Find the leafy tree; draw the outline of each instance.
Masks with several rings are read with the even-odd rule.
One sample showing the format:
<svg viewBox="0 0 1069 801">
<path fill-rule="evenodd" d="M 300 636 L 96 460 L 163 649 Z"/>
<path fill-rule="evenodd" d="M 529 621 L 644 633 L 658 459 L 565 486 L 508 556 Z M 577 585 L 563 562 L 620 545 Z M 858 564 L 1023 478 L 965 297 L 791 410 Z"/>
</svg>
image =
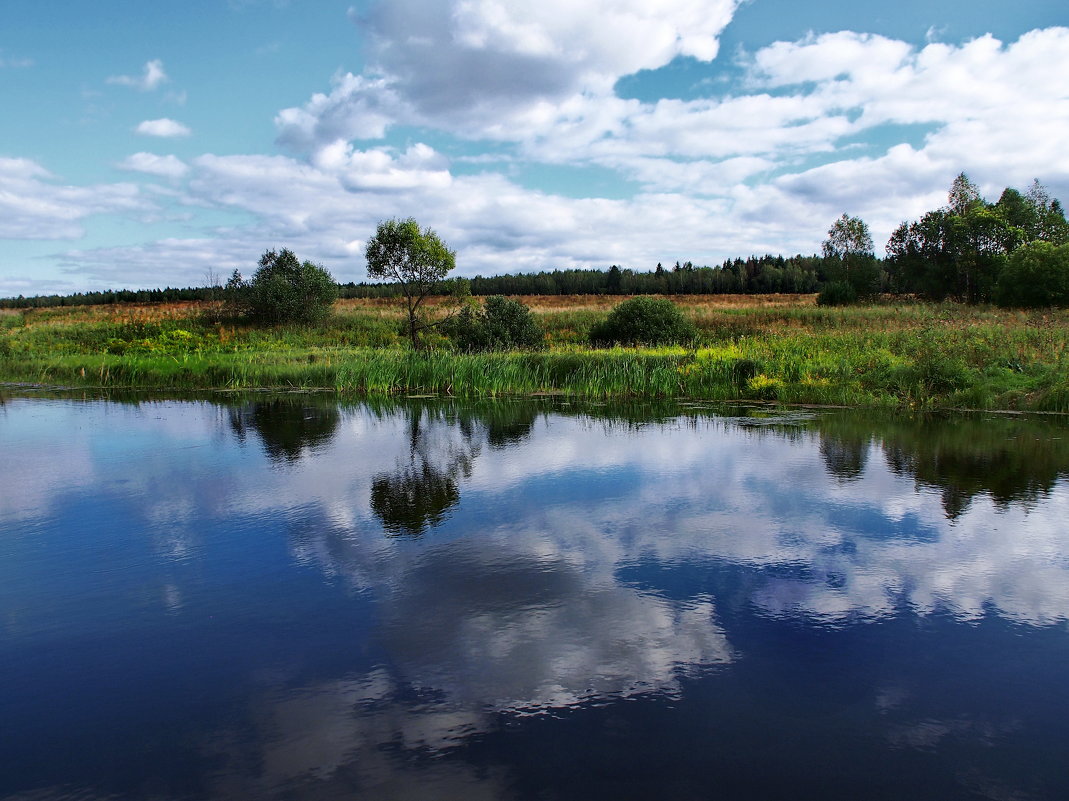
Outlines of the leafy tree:
<svg viewBox="0 0 1069 801">
<path fill-rule="evenodd" d="M 1039 222 L 1034 205 L 1016 189 L 1007 187 L 1003 192 L 995 205 L 995 210 L 1009 226 L 1013 228 L 1016 235 L 1014 247 L 1038 238 Z"/>
<path fill-rule="evenodd" d="M 873 256 L 873 241 L 867 224 L 861 219 L 857 217 L 851 217 L 844 213 L 828 230 L 828 238 L 823 242 L 822 250 L 825 258 L 843 258 L 850 255 Z"/>
<path fill-rule="evenodd" d="M 936 300 L 952 297 L 971 303 L 989 301 L 1006 256 L 1021 240 L 1021 231 L 1010 223 L 1007 212 L 1013 208 L 1016 199 L 1008 197 L 1002 207 L 985 203 L 964 172 L 955 179 L 948 196 L 948 206 L 925 214 L 919 221 L 902 223 L 888 242 L 888 269 L 896 291 L 914 292 Z"/>
<path fill-rule="evenodd" d="M 1064 211 L 1059 200 L 1050 198 L 1049 191 L 1035 178 L 1025 197 L 1031 207 L 1035 219 L 1035 229 L 1028 241 L 1039 239 L 1058 245 L 1069 242 L 1069 224 L 1066 220 Z"/>
<path fill-rule="evenodd" d="M 1069 243 L 1057 246 L 1049 242 L 1038 240 L 1018 248 L 1011 254 L 998 282 L 995 295 L 996 302 L 1003 306 L 1032 307 L 1069 306 Z"/>
<path fill-rule="evenodd" d="M 977 206 L 984 203 L 977 187 L 963 171 L 954 179 L 948 194 L 948 208 L 953 214 L 964 215 Z"/>
<path fill-rule="evenodd" d="M 590 340 L 596 344 L 659 344 L 678 343 L 694 339 L 698 335 L 695 326 L 685 318 L 676 304 L 665 298 L 639 296 L 622 302 L 613 308 L 605 320 L 591 329 Z"/>
<path fill-rule="evenodd" d="M 414 348 L 420 348 L 420 333 L 438 324 L 426 321 L 421 312 L 423 302 L 441 283 L 455 266 L 455 252 L 448 249 L 435 232 L 429 228 L 421 229 L 413 217 L 404 220 L 390 219 L 379 223 L 376 233 L 368 242 L 365 251 L 368 275 L 373 278 L 398 282 L 405 299 L 408 313 L 407 324 L 408 333 Z"/>
<path fill-rule="evenodd" d="M 245 281 L 236 269 L 225 286 L 230 307 L 235 311 L 267 323 L 314 323 L 326 317 L 337 294 L 337 286 L 329 272 L 324 268 L 309 261 L 300 262 L 295 254 L 287 249 L 266 251 L 259 261 L 259 265 L 251 280 Z"/>
<path fill-rule="evenodd" d="M 844 292 L 841 288 L 833 290 L 825 299 L 825 304 L 836 305 L 851 302 L 850 294 L 857 298 L 868 298 L 875 294 L 879 287 L 880 269 L 873 252 L 873 241 L 867 224 L 859 217 L 850 217 L 845 213 L 829 228 L 827 239 L 823 242 L 822 250 L 825 261 L 825 271 L 831 284 L 844 284 L 850 287 L 851 292 Z"/>
<path fill-rule="evenodd" d="M 533 348 L 542 344 L 544 333 L 533 317 L 528 307 L 518 301 L 500 296 L 492 296 L 487 298 L 480 310 L 469 305 L 443 326 L 443 330 L 461 349 L 474 351 L 489 350 L 505 350 L 517 348 Z"/>
</svg>

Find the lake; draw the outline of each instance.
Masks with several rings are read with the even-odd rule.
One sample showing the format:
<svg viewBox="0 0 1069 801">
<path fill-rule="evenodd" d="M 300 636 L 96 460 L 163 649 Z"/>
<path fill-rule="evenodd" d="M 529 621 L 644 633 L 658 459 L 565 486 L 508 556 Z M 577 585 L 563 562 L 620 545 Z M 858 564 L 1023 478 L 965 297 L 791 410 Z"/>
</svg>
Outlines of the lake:
<svg viewBox="0 0 1069 801">
<path fill-rule="evenodd" d="M 1065 418 L 985 415 L 928 416 L 692 404 L 573 405 L 553 399 L 470 403 L 434 398 L 339 404 L 333 397 L 253 395 L 182 401 L 82 398 L 8 391 L 0 411 L 0 799 L 26 801 L 135 799 L 1062 799 L 1069 797 L 1069 422 Z"/>
</svg>

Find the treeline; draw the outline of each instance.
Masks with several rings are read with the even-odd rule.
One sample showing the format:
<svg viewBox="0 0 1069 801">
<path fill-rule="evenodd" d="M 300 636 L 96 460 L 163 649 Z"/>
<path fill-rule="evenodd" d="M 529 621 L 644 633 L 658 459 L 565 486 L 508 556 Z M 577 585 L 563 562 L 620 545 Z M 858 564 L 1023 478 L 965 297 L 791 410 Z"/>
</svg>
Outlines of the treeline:
<svg viewBox="0 0 1069 801">
<path fill-rule="evenodd" d="M 0 308 L 49 308 L 53 307 L 122 304 L 167 303 L 187 301 L 206 301 L 223 299 L 224 289 L 220 287 L 176 288 L 168 287 L 161 289 L 120 290 L 108 290 L 93 292 L 81 292 L 68 295 L 43 295 L 27 297 L 21 296 L 0 299 Z"/>
<path fill-rule="evenodd" d="M 818 292 L 827 278 L 824 257 L 798 255 L 790 257 L 766 255 L 726 261 L 718 267 L 696 266 L 689 261 L 666 268 L 659 264 L 654 271 L 639 271 L 614 265 L 607 269 L 574 269 L 452 279 L 442 283 L 442 294 L 449 293 L 453 281 L 467 282 L 471 294 L 476 296 L 513 295 L 757 294 L 776 293 L 798 294 Z M 114 290 L 0 299 L 0 308 L 36 308 L 131 303 L 151 303 L 222 300 L 227 292 L 223 287 L 169 288 L 142 290 Z M 349 282 L 338 286 L 338 296 L 342 298 L 378 298 L 399 297 L 402 293 L 396 283 Z"/>
<path fill-rule="evenodd" d="M 689 261 L 666 268 L 659 263 L 654 271 L 639 271 L 614 265 L 607 269 L 569 269 L 451 280 L 466 282 L 473 296 L 513 295 L 761 294 L 770 293 L 816 293 L 827 278 L 824 257 L 798 255 L 790 257 L 766 255 L 726 261 L 718 267 L 696 266 Z M 347 298 L 397 297 L 401 294 L 398 285 L 387 283 L 341 284 L 339 296 Z"/>
</svg>

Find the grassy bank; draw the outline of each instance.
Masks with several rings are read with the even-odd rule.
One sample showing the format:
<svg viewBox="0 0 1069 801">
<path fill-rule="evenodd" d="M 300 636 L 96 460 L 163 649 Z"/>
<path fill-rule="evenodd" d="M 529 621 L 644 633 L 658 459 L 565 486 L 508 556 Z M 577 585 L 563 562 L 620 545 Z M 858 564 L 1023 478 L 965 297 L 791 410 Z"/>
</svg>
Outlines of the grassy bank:
<svg viewBox="0 0 1069 801">
<path fill-rule="evenodd" d="M 405 348 L 396 305 L 374 301 L 340 303 L 329 321 L 312 328 L 252 328 L 223 320 L 214 306 L 190 304 L 117 310 L 105 308 L 43 310 L 0 317 L 0 381 L 181 390 L 277 387 L 326 388 L 346 393 L 442 393 L 478 397 L 512 394 L 555 393 L 586 397 L 686 397 L 717 400 L 771 400 L 791 403 L 1069 411 L 1069 314 L 1020 313 L 952 305 L 904 304 L 832 309 L 815 307 L 809 297 L 773 296 L 741 298 L 714 296 L 677 299 L 701 333 L 693 347 L 595 350 L 584 345 L 589 328 L 602 317 L 617 298 L 528 298 L 546 332 L 546 349 L 534 352 L 460 354 L 443 347 L 421 354 Z"/>
</svg>

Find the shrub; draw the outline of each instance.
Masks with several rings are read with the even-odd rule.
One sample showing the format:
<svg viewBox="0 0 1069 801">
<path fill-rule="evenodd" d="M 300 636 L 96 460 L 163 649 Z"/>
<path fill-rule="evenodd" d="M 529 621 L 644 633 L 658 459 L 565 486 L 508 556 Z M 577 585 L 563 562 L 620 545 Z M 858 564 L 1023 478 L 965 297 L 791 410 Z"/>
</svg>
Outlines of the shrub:
<svg viewBox="0 0 1069 801">
<path fill-rule="evenodd" d="M 640 296 L 622 302 L 612 309 L 605 320 L 591 329 L 590 337 L 593 344 L 668 344 L 685 342 L 697 338 L 697 329 L 670 299 Z"/>
<path fill-rule="evenodd" d="M 827 283 L 817 297 L 817 304 L 821 306 L 841 306 L 856 303 L 858 295 L 853 285 L 846 281 L 832 281 Z"/>
<path fill-rule="evenodd" d="M 236 271 L 228 283 L 226 289 L 231 309 L 265 323 L 312 323 L 320 321 L 327 315 L 337 294 L 337 286 L 329 272 L 324 268 L 307 261 L 301 263 L 292 251 L 284 249 L 278 252 L 271 250 L 264 253 L 259 262 L 259 267 L 251 280 L 245 282 Z"/>
<path fill-rule="evenodd" d="M 998 281 L 995 294 L 996 301 L 1000 306 L 1031 307 L 1069 306 L 1069 244 L 1057 246 L 1045 241 L 1036 241 L 1018 248 L 1010 255 Z"/>
<path fill-rule="evenodd" d="M 481 310 L 468 306 L 443 326 L 444 332 L 461 349 L 471 351 L 504 350 L 520 348 L 533 348 L 542 344 L 544 337 L 542 329 L 534 319 L 528 307 L 518 301 L 501 296 L 492 296 L 487 298 Z"/>
</svg>

